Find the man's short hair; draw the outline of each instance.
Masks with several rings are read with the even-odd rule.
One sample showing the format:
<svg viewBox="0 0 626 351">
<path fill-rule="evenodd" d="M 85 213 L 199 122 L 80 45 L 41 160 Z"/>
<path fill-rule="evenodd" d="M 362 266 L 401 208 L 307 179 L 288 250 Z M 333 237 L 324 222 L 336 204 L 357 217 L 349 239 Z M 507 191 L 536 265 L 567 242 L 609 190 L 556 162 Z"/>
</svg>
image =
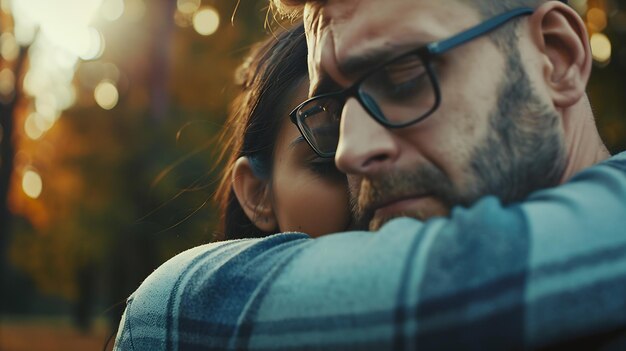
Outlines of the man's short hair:
<svg viewBox="0 0 626 351">
<path fill-rule="evenodd" d="M 520 7 L 528 7 L 535 8 L 548 0 L 500 0 L 496 1 L 490 0 L 455 0 L 476 9 L 483 20 L 494 16 L 509 10 Z M 292 18 L 300 17 L 302 14 L 303 6 L 307 3 L 316 3 L 322 6 L 325 0 L 270 0 L 270 5 L 271 9 L 280 15 Z M 517 21 L 513 21 L 512 25 L 504 27 L 500 30 L 490 33 L 490 37 L 500 49 L 506 52 L 510 52 L 517 44 Z M 562 2 L 567 3 L 567 0 L 559 0 Z"/>
<path fill-rule="evenodd" d="M 270 6 L 271 10 L 280 15 L 293 18 L 293 17 L 297 17 L 301 16 L 303 7 L 307 2 L 307 0 L 270 0 Z"/>
<path fill-rule="evenodd" d="M 497 1 L 489 0 L 457 0 L 465 3 L 477 5 L 479 11 L 483 17 L 490 17 L 497 14 L 516 7 L 535 7 L 548 0 L 501 0 Z M 302 8 L 307 2 L 312 2 L 321 3 L 326 2 L 323 0 L 270 0 L 270 6 L 281 15 L 294 16 L 301 14 Z M 567 1 L 565 0 L 560 1 L 567 3 Z"/>
<path fill-rule="evenodd" d="M 500 0 L 496 1 L 488 0 L 457 0 L 458 2 L 466 4 L 470 7 L 476 8 L 483 21 L 487 19 L 515 8 L 526 7 L 535 8 L 549 0 Z M 495 43 L 498 48 L 507 53 L 515 50 L 518 40 L 517 31 L 519 19 L 510 22 L 510 24 L 490 33 L 489 36 Z"/>
</svg>

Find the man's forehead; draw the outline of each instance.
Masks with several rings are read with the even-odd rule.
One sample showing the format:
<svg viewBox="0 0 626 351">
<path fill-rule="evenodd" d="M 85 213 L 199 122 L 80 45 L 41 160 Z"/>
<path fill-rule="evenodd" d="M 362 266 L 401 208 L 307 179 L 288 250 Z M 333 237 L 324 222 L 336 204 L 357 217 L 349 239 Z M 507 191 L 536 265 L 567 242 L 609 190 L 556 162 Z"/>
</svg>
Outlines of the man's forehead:
<svg viewBox="0 0 626 351">
<path fill-rule="evenodd" d="M 467 5 L 470 1 L 448 0 L 437 1 L 427 0 L 389 0 L 385 1 L 375 0 L 326 0 L 324 1 L 306 1 L 303 12 L 305 24 L 321 24 L 324 26 L 331 24 L 336 24 L 348 21 L 361 20 L 369 21 L 369 23 L 385 22 L 389 19 L 384 16 L 388 12 L 395 13 L 396 18 L 401 16 L 404 12 L 396 12 L 405 9 L 419 9 L 420 12 L 425 12 L 431 15 L 435 15 L 442 10 L 452 7 L 461 7 L 468 9 Z"/>
<path fill-rule="evenodd" d="M 311 93 L 315 93 L 315 88 L 323 80 L 323 75 L 329 75 L 341 85 L 350 80 L 352 74 L 358 75 L 374 64 L 385 60 L 420 44 L 453 34 L 458 30 L 449 22 L 464 22 L 456 19 L 466 20 L 470 19 L 470 23 L 478 18 L 477 12 L 468 10 L 466 6 L 454 0 L 445 0 L 445 4 L 439 1 L 413 0 L 393 0 L 382 2 L 378 0 L 329 0 L 323 4 L 313 3 L 306 5 L 304 15 L 309 53 L 309 70 L 312 86 Z M 346 78 L 343 83 L 339 78 Z"/>
</svg>

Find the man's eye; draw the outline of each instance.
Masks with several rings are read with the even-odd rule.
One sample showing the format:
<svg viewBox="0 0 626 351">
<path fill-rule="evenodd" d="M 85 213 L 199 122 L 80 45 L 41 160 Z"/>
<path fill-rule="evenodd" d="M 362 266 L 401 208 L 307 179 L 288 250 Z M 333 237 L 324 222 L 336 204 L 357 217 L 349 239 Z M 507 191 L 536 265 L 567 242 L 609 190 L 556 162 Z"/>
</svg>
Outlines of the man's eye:
<svg viewBox="0 0 626 351">
<path fill-rule="evenodd" d="M 420 59 L 413 58 L 409 58 L 407 59 L 398 61 L 384 67 L 387 79 L 393 84 L 399 85 L 406 82 L 410 81 L 417 77 L 423 76 L 426 72 L 425 68 Z"/>
<path fill-rule="evenodd" d="M 396 101 L 414 97 L 423 92 L 423 90 L 429 88 L 429 78 L 423 63 L 418 59 L 408 59 L 395 62 L 385 67 L 379 72 L 371 76 L 364 84 L 366 84 L 366 89 L 379 98 L 383 98 L 392 101 Z"/>
</svg>

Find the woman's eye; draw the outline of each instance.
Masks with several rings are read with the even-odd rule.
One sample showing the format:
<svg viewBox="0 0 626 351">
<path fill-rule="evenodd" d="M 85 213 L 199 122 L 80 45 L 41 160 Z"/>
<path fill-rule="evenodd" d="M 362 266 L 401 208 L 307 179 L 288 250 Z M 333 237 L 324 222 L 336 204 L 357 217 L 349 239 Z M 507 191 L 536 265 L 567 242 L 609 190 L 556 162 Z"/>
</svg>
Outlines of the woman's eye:
<svg viewBox="0 0 626 351">
<path fill-rule="evenodd" d="M 318 159 L 310 162 L 309 165 L 311 170 L 319 176 L 333 178 L 338 177 L 342 177 L 345 175 L 339 171 L 336 167 L 333 159 Z"/>
</svg>

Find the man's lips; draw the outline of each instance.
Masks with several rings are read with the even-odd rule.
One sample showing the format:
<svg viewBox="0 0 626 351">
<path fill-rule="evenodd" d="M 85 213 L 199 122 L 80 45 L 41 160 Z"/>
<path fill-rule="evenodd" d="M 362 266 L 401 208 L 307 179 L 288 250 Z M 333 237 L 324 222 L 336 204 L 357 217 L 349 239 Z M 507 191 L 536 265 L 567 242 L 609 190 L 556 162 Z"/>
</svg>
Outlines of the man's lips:
<svg viewBox="0 0 626 351">
<path fill-rule="evenodd" d="M 393 199 L 388 200 L 380 203 L 373 207 L 374 217 L 389 217 L 399 213 L 408 212 L 406 211 L 412 209 L 415 204 L 426 197 L 430 196 L 430 194 L 419 194 L 417 195 L 407 196 L 399 198 Z"/>
</svg>

